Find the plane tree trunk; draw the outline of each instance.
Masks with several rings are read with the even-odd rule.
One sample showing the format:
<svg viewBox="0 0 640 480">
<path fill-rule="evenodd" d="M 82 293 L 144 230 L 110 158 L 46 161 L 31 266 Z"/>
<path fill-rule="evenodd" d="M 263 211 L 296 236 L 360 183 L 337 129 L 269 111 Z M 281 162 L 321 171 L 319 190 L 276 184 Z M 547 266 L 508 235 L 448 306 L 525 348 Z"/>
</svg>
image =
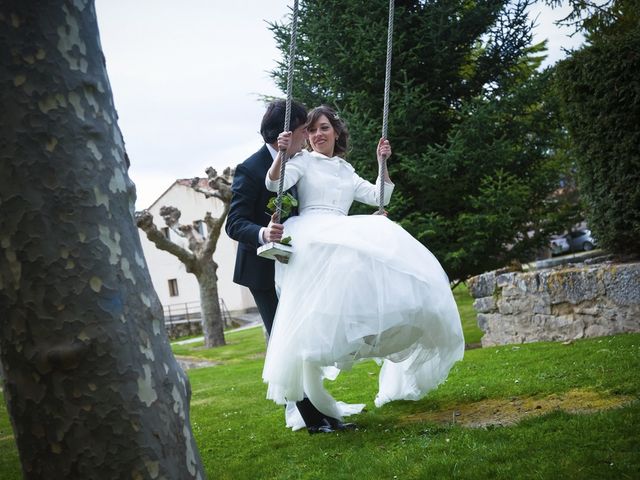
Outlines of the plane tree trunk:
<svg viewBox="0 0 640 480">
<path fill-rule="evenodd" d="M 152 287 L 133 218 L 134 188 L 127 174 L 128 165 L 101 50 L 93 2 L 87 0 L 47 1 L 5 0 L 0 3 L 0 283 L 0 355 L 4 393 L 25 478 L 162 479 L 199 479 L 205 477 L 189 420 L 190 382 L 172 355 L 164 329 L 161 305 Z"/>
<path fill-rule="evenodd" d="M 225 344 L 224 331 L 224 323 L 220 306 L 217 284 L 217 272 L 218 265 L 212 261 L 204 263 L 200 266 L 200 271 L 197 275 L 200 292 L 201 305 L 203 318 L 203 333 L 205 340 L 205 346 L 211 347 Z"/>
</svg>

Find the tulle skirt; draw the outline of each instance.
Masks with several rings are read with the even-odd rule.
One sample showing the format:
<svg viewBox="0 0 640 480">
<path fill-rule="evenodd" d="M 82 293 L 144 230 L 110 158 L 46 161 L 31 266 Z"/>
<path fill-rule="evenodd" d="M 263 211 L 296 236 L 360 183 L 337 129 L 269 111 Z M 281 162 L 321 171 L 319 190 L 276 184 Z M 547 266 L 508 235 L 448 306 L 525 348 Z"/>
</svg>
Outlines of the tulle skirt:
<svg viewBox="0 0 640 480">
<path fill-rule="evenodd" d="M 366 359 L 382 360 L 375 406 L 397 399 L 417 400 L 444 381 L 454 363 L 463 358 L 464 342 L 460 320 L 447 276 L 434 256 L 400 226 L 383 216 L 371 215 L 346 216 L 313 210 L 285 221 L 286 234 L 291 235 L 294 253 L 287 265 L 276 262 L 276 286 L 279 292 L 279 303 L 265 361 L 263 379 L 268 384 L 267 397 L 280 404 L 289 404 L 286 423 L 295 429 L 303 427 L 304 423 L 290 403 L 306 397 L 323 413 L 339 419 L 360 411 L 365 404 L 349 405 L 335 400 L 324 388 L 323 378 L 335 378 L 339 369 L 348 369 L 356 362 Z"/>
</svg>

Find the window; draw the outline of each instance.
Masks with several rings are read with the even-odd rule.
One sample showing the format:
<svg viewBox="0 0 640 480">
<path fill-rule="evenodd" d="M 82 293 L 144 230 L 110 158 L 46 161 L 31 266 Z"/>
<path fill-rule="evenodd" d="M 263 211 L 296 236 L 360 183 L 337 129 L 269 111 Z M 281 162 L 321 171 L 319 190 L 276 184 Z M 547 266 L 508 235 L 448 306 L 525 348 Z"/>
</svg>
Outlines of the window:
<svg viewBox="0 0 640 480">
<path fill-rule="evenodd" d="M 203 237 L 205 236 L 204 223 L 202 220 L 198 220 L 194 222 L 193 223 L 195 228 Z"/>
<path fill-rule="evenodd" d="M 177 283 L 177 279 L 169 279 L 168 282 L 169 289 L 169 293 L 171 297 L 175 297 L 179 295 L 178 285 Z"/>
<path fill-rule="evenodd" d="M 168 227 L 164 227 L 161 229 L 163 234 L 166 239 L 168 239 L 170 238 L 170 234 L 169 229 Z"/>
</svg>

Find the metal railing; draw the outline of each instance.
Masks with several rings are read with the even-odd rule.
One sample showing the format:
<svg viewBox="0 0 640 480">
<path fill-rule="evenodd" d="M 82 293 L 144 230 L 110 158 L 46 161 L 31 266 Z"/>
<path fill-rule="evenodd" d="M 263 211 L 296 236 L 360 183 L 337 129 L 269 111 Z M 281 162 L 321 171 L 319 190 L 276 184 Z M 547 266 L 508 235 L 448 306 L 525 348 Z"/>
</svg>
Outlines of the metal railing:
<svg viewBox="0 0 640 480">
<path fill-rule="evenodd" d="M 186 302 L 167 305 L 163 305 L 163 309 L 165 326 L 170 327 L 176 325 L 187 324 L 189 328 L 191 323 L 200 323 L 202 318 L 202 311 L 200 302 L 196 301 L 191 302 Z M 227 306 L 221 297 L 219 301 L 224 327 L 230 327 L 231 319 Z"/>
</svg>

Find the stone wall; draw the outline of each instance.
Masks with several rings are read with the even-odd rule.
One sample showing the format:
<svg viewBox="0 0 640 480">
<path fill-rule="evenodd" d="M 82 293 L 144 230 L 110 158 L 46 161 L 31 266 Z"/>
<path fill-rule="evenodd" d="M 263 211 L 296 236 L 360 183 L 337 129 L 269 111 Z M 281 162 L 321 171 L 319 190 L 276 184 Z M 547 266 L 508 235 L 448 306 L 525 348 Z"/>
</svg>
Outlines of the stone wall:
<svg viewBox="0 0 640 480">
<path fill-rule="evenodd" d="M 603 263 L 594 265 L 580 264 L 527 272 L 489 272 L 468 280 L 469 291 L 475 299 L 474 307 L 477 312 L 477 322 L 483 332 L 482 345 L 486 346 L 541 341 L 562 341 L 627 332 L 640 332 L 640 263 Z"/>
<path fill-rule="evenodd" d="M 170 340 L 174 340 L 181 337 L 193 335 L 202 335 L 202 326 L 200 321 L 191 321 L 193 322 L 176 323 L 170 324 L 165 322 L 165 327 Z"/>
</svg>

